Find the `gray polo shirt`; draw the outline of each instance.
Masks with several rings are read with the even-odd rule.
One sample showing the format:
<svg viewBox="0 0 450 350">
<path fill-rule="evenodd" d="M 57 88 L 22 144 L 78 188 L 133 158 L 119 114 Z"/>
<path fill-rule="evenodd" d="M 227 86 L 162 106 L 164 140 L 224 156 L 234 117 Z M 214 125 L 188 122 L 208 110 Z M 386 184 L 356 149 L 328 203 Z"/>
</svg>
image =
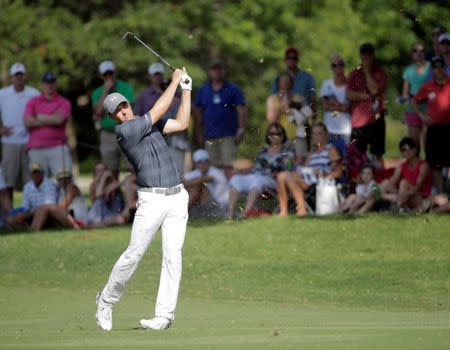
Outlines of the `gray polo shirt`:
<svg viewBox="0 0 450 350">
<path fill-rule="evenodd" d="M 174 162 L 171 157 L 170 152 L 162 133 L 168 119 L 161 119 L 153 126 L 149 113 L 144 116 L 129 120 L 115 126 L 116 139 L 121 149 L 124 153 L 135 170 L 137 177 L 137 185 L 140 187 L 171 187 L 181 184 L 181 179 Z"/>
</svg>

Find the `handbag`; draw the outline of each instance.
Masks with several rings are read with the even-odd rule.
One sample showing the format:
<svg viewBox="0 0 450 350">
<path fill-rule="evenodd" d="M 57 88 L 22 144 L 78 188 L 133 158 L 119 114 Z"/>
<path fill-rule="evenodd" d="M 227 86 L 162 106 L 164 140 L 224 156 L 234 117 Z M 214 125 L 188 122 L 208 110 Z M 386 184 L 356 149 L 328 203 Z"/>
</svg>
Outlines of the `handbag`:
<svg viewBox="0 0 450 350">
<path fill-rule="evenodd" d="M 327 215 L 337 213 L 339 204 L 338 197 L 338 192 L 336 184 L 334 179 L 324 178 L 320 178 L 316 186 L 316 215 Z"/>
</svg>

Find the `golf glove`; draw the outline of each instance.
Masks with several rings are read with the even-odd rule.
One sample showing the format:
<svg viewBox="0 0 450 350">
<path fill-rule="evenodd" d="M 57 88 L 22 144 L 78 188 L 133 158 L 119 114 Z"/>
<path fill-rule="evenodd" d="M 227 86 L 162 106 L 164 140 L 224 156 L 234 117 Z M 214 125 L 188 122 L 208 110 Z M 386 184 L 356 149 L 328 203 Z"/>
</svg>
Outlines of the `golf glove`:
<svg viewBox="0 0 450 350">
<path fill-rule="evenodd" d="M 181 77 L 180 86 L 182 90 L 192 90 L 192 79 L 187 73 L 183 73 Z"/>
</svg>

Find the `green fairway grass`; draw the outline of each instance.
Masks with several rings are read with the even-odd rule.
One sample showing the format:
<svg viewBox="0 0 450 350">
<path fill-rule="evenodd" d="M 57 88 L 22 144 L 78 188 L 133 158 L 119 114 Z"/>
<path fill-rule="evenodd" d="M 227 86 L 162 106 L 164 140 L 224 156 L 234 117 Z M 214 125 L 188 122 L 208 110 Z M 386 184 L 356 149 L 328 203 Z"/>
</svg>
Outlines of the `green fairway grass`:
<svg viewBox="0 0 450 350">
<path fill-rule="evenodd" d="M 48 231 L 32 234 L 10 234 L 0 236 L 0 349 L 111 349 L 429 349 L 450 349 L 450 217 L 434 215 L 398 217 L 374 214 L 358 218 L 272 218 L 230 222 L 208 222 L 194 221 L 189 224 L 184 253 L 183 279 L 176 319 L 171 329 L 162 333 L 140 330 L 139 319 L 152 317 L 159 278 L 161 259 L 161 243 L 158 235 L 143 259 L 121 302 L 115 306 L 113 314 L 113 331 L 104 333 L 95 324 L 95 295 L 104 285 L 115 261 L 127 246 L 130 230 L 129 226 L 83 231 Z"/>
</svg>

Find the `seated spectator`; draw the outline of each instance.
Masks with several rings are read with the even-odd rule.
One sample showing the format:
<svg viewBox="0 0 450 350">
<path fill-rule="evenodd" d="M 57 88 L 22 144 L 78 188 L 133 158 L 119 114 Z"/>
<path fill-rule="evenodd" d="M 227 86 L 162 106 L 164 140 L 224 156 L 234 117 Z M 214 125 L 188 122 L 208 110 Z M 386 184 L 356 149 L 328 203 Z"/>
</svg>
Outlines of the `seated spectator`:
<svg viewBox="0 0 450 350">
<path fill-rule="evenodd" d="M 321 88 L 320 95 L 324 113 L 324 123 L 327 128 L 329 137 L 329 142 L 333 144 L 339 151 L 343 158 L 345 155 L 345 145 L 350 141 L 351 127 L 351 119 L 349 111 L 349 102 L 346 97 L 347 83 L 347 79 L 345 75 L 345 62 L 341 56 L 336 55 L 331 58 L 330 65 L 333 72 L 333 78 L 323 81 Z"/>
<path fill-rule="evenodd" d="M 441 213 L 450 213 L 450 201 L 447 195 L 441 194 L 432 197 L 430 203 L 430 208 L 429 208 L 432 212 Z"/>
<path fill-rule="evenodd" d="M 242 213 L 243 217 L 252 216 L 259 213 L 255 211 L 254 206 L 260 194 L 266 189 L 275 190 L 277 186 L 275 179 L 278 173 L 282 171 L 288 170 L 292 167 L 294 159 L 294 153 L 289 142 L 287 142 L 287 137 L 284 128 L 278 123 L 272 123 L 267 127 L 266 140 L 267 144 L 264 146 L 256 158 L 254 166 L 249 174 L 237 174 L 232 177 L 230 181 L 230 190 L 228 212 L 227 214 L 229 218 L 233 218 L 236 204 L 241 193 L 248 193 L 245 207 Z"/>
<path fill-rule="evenodd" d="M 212 203 L 212 207 L 217 206 L 224 208 L 228 207 L 229 192 L 228 183 L 223 171 L 210 165 L 209 155 L 206 150 L 202 149 L 194 151 L 192 159 L 195 167 L 195 169 L 185 174 L 184 177 L 183 183 L 189 194 L 189 202 L 188 206 L 190 210 L 195 204 L 207 207 Z"/>
<path fill-rule="evenodd" d="M 321 177 L 333 179 L 339 179 L 342 175 L 341 159 L 338 151 L 332 144 L 328 144 L 328 133 L 324 124 L 319 122 L 312 125 L 311 137 L 311 141 L 314 148 L 308 155 L 304 167 L 298 167 L 296 172 L 286 171 L 278 173 L 277 182 L 278 198 L 280 209 L 280 216 L 288 216 L 288 208 L 289 194 L 292 194 L 296 203 L 296 212 L 298 216 L 303 216 L 307 214 L 304 195 L 306 190 L 318 183 L 318 179 Z"/>
<path fill-rule="evenodd" d="M 88 224 L 92 227 L 100 227 L 118 224 L 123 224 L 128 220 L 122 213 L 125 208 L 123 197 L 120 187 L 120 183 L 113 172 L 108 169 L 101 163 L 96 165 L 94 172 L 94 179 L 90 186 L 90 197 L 92 202 L 92 206 L 89 211 L 88 216 Z"/>
<path fill-rule="evenodd" d="M 31 179 L 25 185 L 23 190 L 22 207 L 13 210 L 13 214 L 9 217 L 8 222 L 11 228 L 16 229 L 20 229 L 29 228 L 34 231 L 39 230 L 47 224 L 54 224 L 65 227 L 76 227 L 73 223 L 62 210 L 54 210 L 56 207 L 57 194 L 56 185 L 48 178 L 44 175 L 44 171 L 42 167 L 39 163 L 30 163 L 30 175 Z"/>
<path fill-rule="evenodd" d="M 351 194 L 340 206 L 340 212 L 344 213 L 348 212 L 350 214 L 362 214 L 367 212 L 371 210 L 377 198 L 376 192 L 377 188 L 377 184 L 374 180 L 374 173 L 373 168 L 369 165 L 365 165 L 361 171 L 361 182 L 356 187 L 356 193 Z"/>
<path fill-rule="evenodd" d="M 58 184 L 57 187 L 57 199 L 58 207 L 65 212 L 68 217 L 75 224 L 73 225 L 82 227 L 86 226 L 88 219 L 88 210 L 81 192 L 77 185 L 73 181 L 73 177 L 71 173 L 66 171 L 59 171 L 56 176 Z"/>
<path fill-rule="evenodd" d="M 293 139 L 296 135 L 296 128 L 294 123 L 290 123 L 287 118 L 287 114 L 291 104 L 293 102 L 300 104 L 304 104 L 304 98 L 298 94 L 293 92 L 292 89 L 294 80 L 293 77 L 289 71 L 281 71 L 276 78 L 276 83 L 278 88 L 277 92 L 270 95 L 266 101 L 266 119 L 269 124 L 276 122 L 278 122 L 285 128 L 288 139 Z"/>
<path fill-rule="evenodd" d="M 412 100 L 412 104 L 417 114 L 427 126 L 425 148 L 426 160 L 432 170 L 433 184 L 438 194 L 442 193 L 444 188 L 442 172 L 443 167 L 450 167 L 450 103 L 450 77 L 446 77 L 445 62 L 442 56 L 435 56 L 431 61 L 433 80 L 422 85 Z M 426 113 L 419 108 L 419 103 L 426 103 L 427 107 Z"/>
<path fill-rule="evenodd" d="M 431 193 L 431 183 L 430 168 L 426 161 L 420 159 L 418 155 L 418 151 L 416 143 L 410 137 L 404 137 L 399 144 L 399 148 L 405 161 L 395 169 L 394 173 L 391 178 L 383 181 L 380 186 L 381 194 L 381 198 L 397 205 L 400 210 L 412 210 L 416 212 L 421 211 L 424 198 L 428 198 Z"/>
</svg>

